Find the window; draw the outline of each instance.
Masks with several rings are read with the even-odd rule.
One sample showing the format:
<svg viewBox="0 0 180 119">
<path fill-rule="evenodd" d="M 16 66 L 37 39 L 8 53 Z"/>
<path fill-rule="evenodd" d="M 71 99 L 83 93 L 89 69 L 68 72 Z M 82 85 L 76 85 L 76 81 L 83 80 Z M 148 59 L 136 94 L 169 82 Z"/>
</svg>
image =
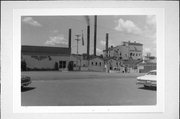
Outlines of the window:
<svg viewBox="0 0 180 119">
<path fill-rule="evenodd" d="M 90 63 L 93 65 L 93 62 Z"/>
<path fill-rule="evenodd" d="M 131 56 L 134 54 L 130 53 L 130 57 Z"/>
<path fill-rule="evenodd" d="M 66 61 L 59 61 L 59 68 L 66 68 Z"/>
<path fill-rule="evenodd" d="M 156 71 L 152 71 L 146 74 L 147 75 L 156 75 Z"/>
<path fill-rule="evenodd" d="M 101 62 L 99 64 L 101 67 Z"/>
<path fill-rule="evenodd" d="M 96 61 L 96 65 L 97 67 L 97 63 Z"/>
</svg>

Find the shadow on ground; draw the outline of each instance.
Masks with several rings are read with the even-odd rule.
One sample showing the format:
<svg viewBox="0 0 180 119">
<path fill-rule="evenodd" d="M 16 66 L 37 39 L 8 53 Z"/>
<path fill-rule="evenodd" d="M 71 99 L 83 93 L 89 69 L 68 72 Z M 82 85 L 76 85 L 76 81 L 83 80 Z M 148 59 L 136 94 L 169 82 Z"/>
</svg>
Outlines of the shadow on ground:
<svg viewBox="0 0 180 119">
<path fill-rule="evenodd" d="M 139 87 L 139 89 L 148 90 L 156 91 L 156 87 Z"/>
<path fill-rule="evenodd" d="M 34 87 L 21 87 L 21 92 L 31 91 L 32 90 L 36 88 Z"/>
</svg>

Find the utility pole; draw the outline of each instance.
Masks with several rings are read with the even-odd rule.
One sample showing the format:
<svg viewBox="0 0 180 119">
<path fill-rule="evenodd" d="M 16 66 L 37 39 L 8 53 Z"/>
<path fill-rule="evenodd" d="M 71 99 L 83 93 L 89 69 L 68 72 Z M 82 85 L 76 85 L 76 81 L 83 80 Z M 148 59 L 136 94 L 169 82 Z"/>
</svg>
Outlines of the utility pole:
<svg viewBox="0 0 180 119">
<path fill-rule="evenodd" d="M 107 59 L 106 63 L 105 68 L 106 66 L 106 72 L 109 73 L 109 66 L 110 64 L 108 62 L 109 56 L 108 55 L 108 51 L 109 37 L 109 33 L 106 33 L 106 48 L 105 46 L 106 52 L 106 61 Z"/>
<path fill-rule="evenodd" d="M 68 42 L 69 46 L 68 46 L 70 50 L 70 55 L 71 53 L 71 36 L 72 32 L 71 34 L 71 29 L 69 29 L 69 44 Z"/>
<path fill-rule="evenodd" d="M 94 19 L 94 56 L 96 56 L 96 47 L 97 33 L 97 16 L 95 14 Z"/>
<path fill-rule="evenodd" d="M 77 55 L 78 53 L 78 43 L 80 40 L 79 36 L 80 37 L 79 33 L 78 35 L 74 35 L 78 38 L 74 39 L 77 41 Z"/>
<path fill-rule="evenodd" d="M 106 45 L 105 50 L 106 48 L 106 54 L 108 58 L 108 49 L 109 45 L 108 47 L 109 41 L 109 33 L 106 33 Z"/>
<path fill-rule="evenodd" d="M 78 35 L 74 35 L 78 38 L 74 39 L 77 41 L 77 59 L 78 57 L 78 44 L 80 40 L 79 36 L 80 37 L 79 33 Z M 81 55 L 79 61 L 80 61 L 79 70 L 81 70 Z"/>
</svg>

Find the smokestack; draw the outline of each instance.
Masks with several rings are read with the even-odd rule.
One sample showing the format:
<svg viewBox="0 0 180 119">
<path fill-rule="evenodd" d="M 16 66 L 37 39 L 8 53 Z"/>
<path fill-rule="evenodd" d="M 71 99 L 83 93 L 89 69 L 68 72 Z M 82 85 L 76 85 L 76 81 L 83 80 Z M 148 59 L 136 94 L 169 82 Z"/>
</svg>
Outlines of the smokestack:
<svg viewBox="0 0 180 119">
<path fill-rule="evenodd" d="M 108 53 L 108 43 L 109 35 L 110 34 L 106 33 L 106 53 Z"/>
<path fill-rule="evenodd" d="M 69 29 L 69 44 L 70 54 L 71 52 L 71 29 Z"/>
<path fill-rule="evenodd" d="M 94 23 L 95 21 L 94 26 L 94 56 L 96 56 L 96 44 L 97 32 L 97 16 L 94 17 Z"/>
<path fill-rule="evenodd" d="M 87 29 L 87 58 L 89 61 L 89 56 L 90 44 L 90 26 L 88 24 Z"/>
<path fill-rule="evenodd" d="M 89 16 L 85 16 L 86 21 L 87 25 L 87 60 L 89 60 L 89 56 L 90 46 L 90 20 Z"/>
</svg>

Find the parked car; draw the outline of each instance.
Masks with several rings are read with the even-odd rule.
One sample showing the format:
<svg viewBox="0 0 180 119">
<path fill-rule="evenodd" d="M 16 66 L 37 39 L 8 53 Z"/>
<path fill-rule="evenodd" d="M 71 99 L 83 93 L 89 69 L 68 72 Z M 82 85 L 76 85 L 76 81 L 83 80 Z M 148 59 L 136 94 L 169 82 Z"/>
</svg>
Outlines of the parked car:
<svg viewBox="0 0 180 119">
<path fill-rule="evenodd" d="M 157 80 L 156 77 L 157 73 L 156 70 L 152 70 L 143 76 L 137 77 L 137 81 L 136 84 L 139 85 L 143 85 L 145 88 L 150 87 L 156 87 Z"/>
<path fill-rule="evenodd" d="M 29 85 L 30 83 L 31 85 L 31 78 L 29 76 L 21 75 L 21 87 L 24 87 Z"/>
</svg>

